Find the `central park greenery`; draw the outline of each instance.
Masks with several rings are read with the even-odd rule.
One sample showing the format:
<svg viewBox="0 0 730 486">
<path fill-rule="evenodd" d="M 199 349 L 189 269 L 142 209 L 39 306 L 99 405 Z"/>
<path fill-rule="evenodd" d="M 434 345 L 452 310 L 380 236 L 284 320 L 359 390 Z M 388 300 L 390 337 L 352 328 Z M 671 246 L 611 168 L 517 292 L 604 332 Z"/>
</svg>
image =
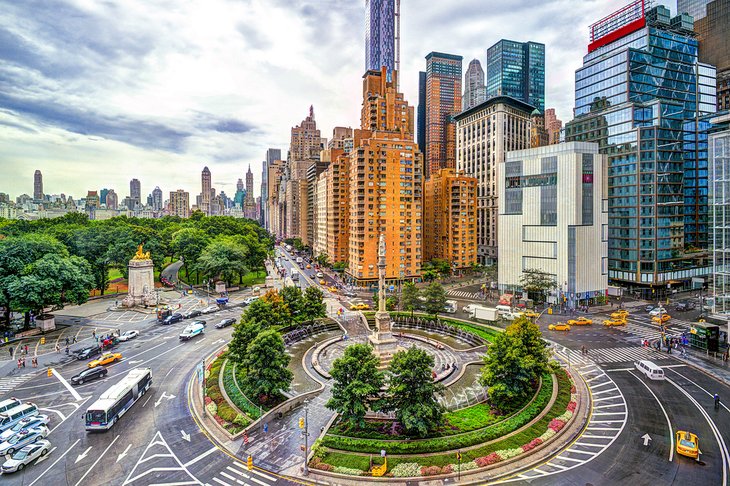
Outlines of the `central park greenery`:
<svg viewBox="0 0 730 486">
<path fill-rule="evenodd" d="M 5 308 L 2 325 L 9 326 L 11 312 L 25 313 L 25 324 L 29 325 L 31 312 L 37 315 L 48 309 L 60 309 L 66 303 L 81 304 L 87 300 L 91 291 L 96 288 L 102 294 L 108 289 L 110 270 L 126 276 L 128 261 L 136 254 L 138 244 L 144 244 L 144 251 L 149 251 L 157 273 L 167 263 L 176 258 L 183 259 L 185 275 L 193 272 L 208 279 L 222 279 L 230 284 L 242 280 L 246 274 L 264 269 L 264 261 L 272 253 L 274 241 L 269 233 L 252 220 L 221 216 L 208 217 L 197 211 L 188 219 L 169 216 L 157 219 L 129 218 L 124 216 L 102 221 L 92 221 L 83 213 L 68 214 L 59 218 L 32 221 L 0 219 L 0 306 Z"/>
<path fill-rule="evenodd" d="M 386 373 L 378 369 L 378 360 L 368 345 L 356 344 L 346 348 L 344 355 L 334 361 L 331 373 L 333 380 L 332 397 L 326 405 L 340 415 L 325 436 L 313 445 L 314 458 L 310 466 L 317 469 L 355 475 L 366 474 L 372 465 L 368 454 L 378 456 L 381 450 L 387 450 L 389 474 L 402 477 L 454 472 L 454 454 L 449 452 L 463 449 L 468 463 L 478 467 L 504 459 L 507 451 L 527 445 L 519 453 L 534 447 L 556 432 L 544 431 L 553 418 L 562 418 L 569 406 L 572 391 L 569 377 L 554 362 L 550 363 L 548 350 L 537 325 L 525 317 L 517 320 L 503 332 L 490 336 L 492 343 L 485 357 L 479 381 L 488 388 L 488 401 L 460 409 L 446 412 L 436 399 L 445 389 L 432 380 L 433 358 L 415 347 L 396 353 Z M 367 416 L 368 411 L 393 412 L 393 421 Z M 398 467 L 411 471 L 407 475 Z M 501 455 L 491 457 L 497 450 Z"/>
</svg>

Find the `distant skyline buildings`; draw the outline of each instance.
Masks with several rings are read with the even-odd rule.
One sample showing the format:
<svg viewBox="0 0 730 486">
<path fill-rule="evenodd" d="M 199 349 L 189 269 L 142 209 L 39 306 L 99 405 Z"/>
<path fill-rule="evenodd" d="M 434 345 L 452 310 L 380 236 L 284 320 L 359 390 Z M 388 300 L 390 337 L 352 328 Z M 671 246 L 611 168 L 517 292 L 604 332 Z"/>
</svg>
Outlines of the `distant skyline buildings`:
<svg viewBox="0 0 730 486">
<path fill-rule="evenodd" d="M 478 59 L 474 59 L 469 63 L 464 80 L 464 93 L 462 99 L 462 109 L 467 110 L 485 101 L 486 97 L 485 74 L 480 62 Z"/>
<path fill-rule="evenodd" d="M 139 180 L 134 177 L 130 182 L 130 191 L 129 196 L 132 207 L 136 204 L 142 204 L 141 195 L 141 184 Z"/>
<path fill-rule="evenodd" d="M 388 73 L 397 68 L 396 63 L 396 3 L 401 0 L 365 0 L 365 71 L 374 70 L 379 71 L 382 66 L 386 67 Z"/>
<path fill-rule="evenodd" d="M 452 117 L 460 112 L 462 107 L 462 56 L 438 52 L 431 52 L 426 57 L 426 85 L 425 140 L 426 146 L 424 171 L 426 178 L 444 168 L 455 168 L 455 127 Z"/>
<path fill-rule="evenodd" d="M 35 200 L 42 200 L 44 195 L 43 190 L 43 184 L 42 175 L 40 170 L 36 170 L 34 174 L 34 189 L 33 196 Z"/>
<path fill-rule="evenodd" d="M 692 16 L 695 22 L 700 19 L 706 17 L 706 6 L 712 0 L 677 0 L 677 13 L 687 13 Z"/>
<path fill-rule="evenodd" d="M 499 96 L 509 96 L 536 107 L 543 114 L 545 109 L 545 45 L 537 42 L 518 42 L 506 39 L 502 39 L 487 50 L 486 94 L 488 98 Z"/>
</svg>

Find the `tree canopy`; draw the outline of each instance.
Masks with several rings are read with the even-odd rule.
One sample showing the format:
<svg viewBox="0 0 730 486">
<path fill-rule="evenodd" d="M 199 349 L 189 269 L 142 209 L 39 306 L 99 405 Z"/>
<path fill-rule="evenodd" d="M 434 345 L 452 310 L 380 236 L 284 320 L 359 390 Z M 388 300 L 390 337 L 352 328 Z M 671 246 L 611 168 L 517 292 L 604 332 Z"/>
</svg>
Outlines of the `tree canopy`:
<svg viewBox="0 0 730 486">
<path fill-rule="evenodd" d="M 244 379 L 244 386 L 249 396 L 256 397 L 259 403 L 266 403 L 274 397 L 278 397 L 290 387 L 293 377 L 292 373 L 287 367 L 291 358 L 285 353 L 285 344 L 280 334 L 272 328 L 259 333 L 248 346 L 242 361 L 243 366 L 248 370 Z"/>
<path fill-rule="evenodd" d="M 414 310 L 418 308 L 419 304 L 419 300 L 420 292 L 417 286 L 412 282 L 407 282 L 403 284 L 401 295 L 401 306 L 404 311 L 409 312 L 413 315 Z"/>
<path fill-rule="evenodd" d="M 557 284 L 554 275 L 542 271 L 537 269 L 525 269 L 520 279 L 520 284 L 524 290 L 538 298 L 540 301 L 544 298 L 545 292 L 556 288 Z"/>
<path fill-rule="evenodd" d="M 446 293 L 442 285 L 437 282 L 432 282 L 422 291 L 422 295 L 425 300 L 424 304 L 425 310 L 428 314 L 436 315 L 443 312 L 446 301 Z"/>
</svg>

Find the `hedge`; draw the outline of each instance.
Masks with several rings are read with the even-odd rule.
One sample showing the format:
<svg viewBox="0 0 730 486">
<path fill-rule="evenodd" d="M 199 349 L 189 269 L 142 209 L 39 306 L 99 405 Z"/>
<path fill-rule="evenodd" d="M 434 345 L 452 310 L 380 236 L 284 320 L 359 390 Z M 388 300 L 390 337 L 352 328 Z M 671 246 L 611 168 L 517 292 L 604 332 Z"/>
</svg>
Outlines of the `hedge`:
<svg viewBox="0 0 730 486">
<path fill-rule="evenodd" d="M 232 360 L 228 360 L 224 369 L 223 378 L 223 385 L 228 396 L 238 409 L 242 411 L 252 419 L 257 419 L 261 415 L 258 407 L 254 406 L 244 395 L 236 383 L 234 376 L 234 372 L 235 364 Z"/>
<path fill-rule="evenodd" d="M 387 450 L 389 454 L 412 454 L 427 453 L 453 450 L 472 446 L 499 438 L 523 426 L 531 421 L 547 406 L 552 394 L 552 381 L 549 375 L 544 375 L 543 380 L 543 385 L 533 402 L 522 411 L 493 425 L 462 434 L 415 441 L 396 440 L 390 441 L 339 436 L 328 434 L 322 439 L 322 445 L 330 449 L 354 452 L 379 454 L 382 449 Z"/>
</svg>

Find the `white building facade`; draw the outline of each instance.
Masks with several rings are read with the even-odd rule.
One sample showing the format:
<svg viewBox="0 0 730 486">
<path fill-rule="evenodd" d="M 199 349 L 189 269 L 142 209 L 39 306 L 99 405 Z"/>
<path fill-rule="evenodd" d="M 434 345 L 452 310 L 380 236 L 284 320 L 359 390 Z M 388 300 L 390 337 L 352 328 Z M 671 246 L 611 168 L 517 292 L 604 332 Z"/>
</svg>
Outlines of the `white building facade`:
<svg viewBox="0 0 730 486">
<path fill-rule="evenodd" d="M 710 242 L 712 250 L 713 279 L 710 291 L 712 298 L 710 302 L 711 312 L 718 314 L 730 314 L 730 114 L 726 113 L 710 121 L 717 127 L 709 136 L 709 179 Z"/>
<path fill-rule="evenodd" d="M 597 297 L 605 295 L 608 285 L 608 219 L 606 195 L 606 156 L 598 153 L 598 144 L 586 142 L 572 142 L 507 153 L 504 163 L 498 164 L 497 175 L 499 218 L 499 242 L 498 281 L 500 290 L 522 291 L 520 280 L 525 270 L 535 269 L 554 276 L 557 287 L 550 292 L 549 301 L 563 304 L 569 308 L 596 302 Z"/>
</svg>

